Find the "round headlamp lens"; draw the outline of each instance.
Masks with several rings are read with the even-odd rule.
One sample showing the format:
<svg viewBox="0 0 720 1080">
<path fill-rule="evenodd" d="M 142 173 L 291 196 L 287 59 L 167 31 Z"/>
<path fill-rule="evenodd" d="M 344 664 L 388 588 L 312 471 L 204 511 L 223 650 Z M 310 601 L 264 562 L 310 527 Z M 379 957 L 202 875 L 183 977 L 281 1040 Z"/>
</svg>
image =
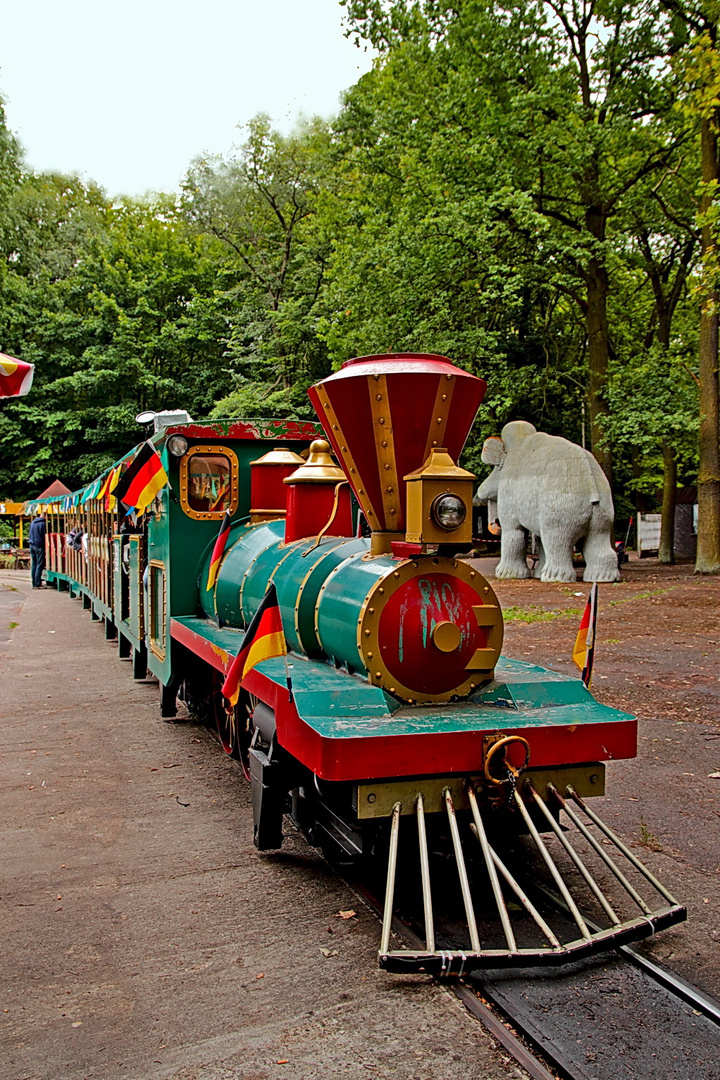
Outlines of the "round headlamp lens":
<svg viewBox="0 0 720 1080">
<path fill-rule="evenodd" d="M 434 523 L 440 528 L 449 532 L 454 530 L 461 526 L 465 520 L 467 512 L 465 504 L 457 495 L 449 494 L 443 494 L 435 498 L 431 506 L 431 516 Z"/>
<path fill-rule="evenodd" d="M 178 434 L 174 434 L 168 437 L 166 444 L 169 453 L 176 457 L 180 457 L 188 450 L 188 440 L 183 436 Z"/>
</svg>

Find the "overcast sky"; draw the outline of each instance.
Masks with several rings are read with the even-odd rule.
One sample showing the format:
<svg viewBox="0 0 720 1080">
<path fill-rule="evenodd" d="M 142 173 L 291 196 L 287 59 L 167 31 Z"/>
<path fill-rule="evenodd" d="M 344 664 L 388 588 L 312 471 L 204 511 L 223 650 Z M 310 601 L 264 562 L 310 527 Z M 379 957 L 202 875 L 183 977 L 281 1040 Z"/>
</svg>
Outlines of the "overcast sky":
<svg viewBox="0 0 720 1080">
<path fill-rule="evenodd" d="M 193 156 L 203 153 L 225 153 L 244 138 L 238 127 L 260 111 L 269 113 L 279 128 L 288 131 L 299 114 L 330 116 L 338 110 L 339 95 L 371 66 L 371 57 L 343 37 L 339 0 L 68 0 L 0 0 L 0 94 L 5 100 L 8 124 L 24 146 L 27 163 L 34 169 L 74 172 L 100 183 L 112 195 L 176 190 Z"/>
</svg>

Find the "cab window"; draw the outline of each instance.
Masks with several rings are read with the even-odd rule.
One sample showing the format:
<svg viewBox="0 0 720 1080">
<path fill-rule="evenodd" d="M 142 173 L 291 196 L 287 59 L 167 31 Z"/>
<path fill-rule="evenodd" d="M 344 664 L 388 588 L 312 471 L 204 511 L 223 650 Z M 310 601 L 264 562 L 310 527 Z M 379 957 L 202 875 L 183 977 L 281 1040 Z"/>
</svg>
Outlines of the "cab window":
<svg viewBox="0 0 720 1080">
<path fill-rule="evenodd" d="M 228 448 L 197 446 L 188 451 L 181 463 L 181 499 L 183 508 L 191 517 L 208 518 L 221 518 L 226 511 L 234 512 L 237 507 L 238 468 L 235 454 Z"/>
</svg>

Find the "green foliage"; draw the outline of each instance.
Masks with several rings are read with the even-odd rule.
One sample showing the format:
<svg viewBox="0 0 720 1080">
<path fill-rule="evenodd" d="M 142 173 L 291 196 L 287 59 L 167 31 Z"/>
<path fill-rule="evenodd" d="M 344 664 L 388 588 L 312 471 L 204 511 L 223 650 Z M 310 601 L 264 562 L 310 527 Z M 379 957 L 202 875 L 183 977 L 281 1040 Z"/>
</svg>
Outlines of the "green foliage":
<svg viewBox="0 0 720 1080">
<path fill-rule="evenodd" d="M 330 132 L 319 119 L 305 122 L 289 137 L 272 130 L 266 116 L 257 116 L 248 126 L 248 138 L 234 158 L 196 160 L 184 183 L 183 214 L 200 235 L 214 236 L 224 248 L 223 261 L 235 282 L 226 294 L 233 308 L 226 344 L 226 356 L 236 388 L 218 403 L 215 415 L 228 415 L 228 410 L 238 408 L 253 416 L 307 414 L 305 388 L 330 371 L 325 348 L 317 334 L 315 306 L 320 293 L 331 240 L 315 222 L 319 198 L 330 181 Z"/>
<path fill-rule="evenodd" d="M 9 206 L 15 190 L 20 180 L 21 170 L 21 156 L 20 149 L 14 137 L 7 127 L 6 118 L 2 97 L 0 97 L 0 258 L 4 258 L 10 246 L 11 217 Z"/>
<path fill-rule="evenodd" d="M 77 179 L 30 176 L 20 188 L 13 206 L 16 244 L 1 290 L 0 334 L 5 350 L 37 365 L 32 395 L 4 405 L 0 414 L 1 488 L 19 496 L 31 494 L 58 475 L 71 487 L 87 482 L 117 459 L 139 437 L 134 415 L 146 408 L 182 407 L 205 416 L 217 395 L 231 384 L 221 365 L 228 310 L 226 297 L 218 293 L 212 242 L 191 235 L 174 217 L 172 203 L 109 205 L 95 187 L 85 190 Z"/>
<path fill-rule="evenodd" d="M 520 417 L 579 442 L 587 425 L 600 452 L 613 448 L 617 504 L 628 515 L 636 491 L 653 498 L 662 478 L 663 449 L 671 448 L 684 481 L 693 482 L 697 467 L 697 297 L 714 304 L 716 246 L 699 255 L 700 228 L 717 233 L 716 182 L 699 186 L 695 166 L 700 124 L 717 121 L 720 66 L 707 23 L 709 0 L 692 7 L 677 0 L 593 0 L 585 5 L 551 0 L 345 0 L 347 35 L 374 43 L 382 56 L 347 94 L 336 122 L 304 121 L 289 136 L 278 133 L 263 115 L 248 123 L 244 144 L 228 157 L 198 158 L 188 171 L 181 198 L 112 205 L 98 187 L 71 177 L 27 173 L 0 114 L 0 348 L 37 364 L 31 396 L 0 406 L 0 493 L 29 495 L 59 474 L 70 486 L 88 481 L 139 437 L 134 415 L 143 408 L 186 407 L 194 416 L 310 417 L 306 388 L 353 355 L 397 351 L 440 352 L 488 381 L 488 391 L 462 462 L 479 473 L 482 440 Z"/>
</svg>

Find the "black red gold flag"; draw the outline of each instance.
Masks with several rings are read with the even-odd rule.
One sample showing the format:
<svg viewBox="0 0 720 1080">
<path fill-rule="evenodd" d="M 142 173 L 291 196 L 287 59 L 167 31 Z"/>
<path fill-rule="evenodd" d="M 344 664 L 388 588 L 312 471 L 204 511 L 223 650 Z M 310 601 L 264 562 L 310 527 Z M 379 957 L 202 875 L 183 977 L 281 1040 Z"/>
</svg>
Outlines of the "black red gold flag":
<svg viewBox="0 0 720 1080">
<path fill-rule="evenodd" d="M 228 510 L 224 516 L 211 554 L 206 591 L 210 591 L 214 586 L 219 568 L 221 564 L 229 536 L 231 524 L 231 515 Z"/>
<path fill-rule="evenodd" d="M 597 582 L 592 586 L 573 649 L 572 658 L 582 672 L 582 679 L 585 685 L 589 688 L 591 682 L 594 652 L 595 634 L 597 614 L 597 605 L 598 587 Z"/>
<path fill-rule="evenodd" d="M 273 657 L 284 656 L 287 651 L 275 586 L 272 582 L 246 631 L 242 648 L 233 661 L 227 673 L 222 689 L 223 694 L 233 706 L 237 703 L 241 686 L 248 673 L 260 662 Z"/>
<path fill-rule="evenodd" d="M 148 440 L 141 447 L 129 466 L 120 478 L 112 491 L 114 496 L 128 507 L 132 507 L 140 513 L 145 510 L 166 483 L 168 478 L 159 455 Z"/>
</svg>

